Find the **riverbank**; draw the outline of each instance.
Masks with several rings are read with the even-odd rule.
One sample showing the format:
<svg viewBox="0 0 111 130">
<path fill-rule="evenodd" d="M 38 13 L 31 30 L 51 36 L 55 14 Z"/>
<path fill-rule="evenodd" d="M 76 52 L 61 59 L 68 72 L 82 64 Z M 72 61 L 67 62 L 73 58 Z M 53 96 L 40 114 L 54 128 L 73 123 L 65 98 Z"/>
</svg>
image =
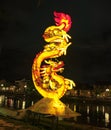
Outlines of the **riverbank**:
<svg viewBox="0 0 111 130">
<path fill-rule="evenodd" d="M 105 127 L 110 128 L 110 113 L 111 107 L 108 106 L 111 106 L 111 101 L 110 99 L 106 100 L 106 99 L 95 98 L 77 97 L 73 97 L 67 96 L 69 97 L 63 97 L 61 100 L 71 108 L 71 110 L 77 109 L 78 112 L 81 113 L 82 116 L 80 118 L 62 121 L 60 119 L 58 122 L 58 129 L 55 130 L 60 130 L 81 130 L 88 130 L 86 129 L 95 130 L 109 130 Z M 27 109 L 24 109 L 31 105 L 32 101 L 29 101 L 28 96 L 24 101 L 24 97 L 21 97 L 21 95 L 19 100 L 19 98 L 16 100 L 12 97 L 3 98 L 3 104 L 1 101 L 0 114 L 3 116 L 15 119 L 16 120 L 20 120 L 21 114 L 23 117 L 23 113 L 20 113 L 25 110 Z M 46 118 L 44 117 L 40 118 L 39 124 L 37 120 L 38 118 L 39 117 L 35 115 L 39 115 L 41 114 L 36 114 L 32 112 L 32 118 L 31 116 L 24 117 L 26 118 L 20 121 L 25 122 L 33 126 L 44 126 L 50 128 L 44 130 L 52 130 L 51 127 L 54 126 L 53 122 L 54 120 L 52 119 L 57 119 L 57 118 L 50 116 Z M 25 105 L 24 107 L 21 105 Z M 34 104 L 36 103 L 34 102 L 33 102 Z M 17 106 L 18 104 L 19 106 L 19 107 Z M 14 106 L 16 105 L 17 107 Z M 86 122 L 89 121 L 88 123 Z M 27 98 L 28 100 L 26 100 Z M 29 118 L 31 117 L 31 119 Z M 96 121 L 97 119 L 97 123 Z M 98 124 L 99 122 L 99 126 Z M 22 111 L 21 110 L 22 108 Z M 81 123 L 83 124 L 80 124 Z M 98 127 L 95 127 L 96 126 Z M 99 128 L 100 127 L 102 128 Z"/>
<path fill-rule="evenodd" d="M 62 99 L 62 101 L 67 102 L 76 102 L 81 103 L 85 103 L 89 104 L 87 103 L 91 104 L 89 103 L 98 104 L 111 105 L 111 98 L 103 98 L 89 97 L 90 98 L 86 97 L 82 97 L 68 96 L 64 96 Z"/>
<path fill-rule="evenodd" d="M 46 129 L 35 127 L 37 126 L 33 126 L 28 123 L 24 123 L 23 121 L 16 120 L 9 117 L 4 116 L 0 116 L 0 130 L 44 130 Z"/>
<path fill-rule="evenodd" d="M 82 124 L 78 124 L 74 122 L 70 122 L 66 120 L 67 121 L 59 120 L 59 118 L 50 116 L 48 117 L 41 115 L 39 119 L 39 123 L 38 120 L 38 119 L 35 112 L 35 116 L 33 112 L 32 114 L 33 116 L 26 116 L 26 118 L 21 120 L 19 119 L 13 118 L 13 116 L 12 116 L 14 111 L 6 108 L 1 107 L 3 108 L 0 108 L 0 130 L 111 130 L 107 128 L 102 128 L 89 125 Z"/>
<path fill-rule="evenodd" d="M 47 128 L 49 129 L 43 127 L 39 127 L 32 125 L 31 125 L 27 122 L 28 123 L 21 121 L 17 120 L 9 118 L 9 117 L 0 116 L 0 130 L 53 130 L 51 129 Z M 66 124 L 62 123 L 61 122 L 61 127 L 59 126 L 57 130 L 110 130 L 106 128 L 104 128 L 94 127 L 86 125 L 82 125 L 76 124 L 72 123 L 74 124 L 64 123 Z M 65 127 L 62 127 L 63 126 Z"/>
<path fill-rule="evenodd" d="M 110 98 L 108 97 L 102 97 L 104 98 L 100 97 L 87 97 L 77 96 L 73 96 L 67 95 L 69 96 L 64 95 L 66 96 L 63 96 L 61 100 L 65 102 L 69 101 L 69 102 L 73 101 L 71 102 L 86 103 L 91 103 L 98 104 L 111 105 L 111 96 Z M 19 99 L 23 99 L 34 100 L 38 101 L 39 100 L 42 98 L 41 95 L 33 94 L 28 94 L 24 93 L 26 94 L 22 93 L 13 93 L 7 92 L 9 93 L 4 92 L 0 92 L 0 95 L 5 95 L 7 97 Z"/>
</svg>

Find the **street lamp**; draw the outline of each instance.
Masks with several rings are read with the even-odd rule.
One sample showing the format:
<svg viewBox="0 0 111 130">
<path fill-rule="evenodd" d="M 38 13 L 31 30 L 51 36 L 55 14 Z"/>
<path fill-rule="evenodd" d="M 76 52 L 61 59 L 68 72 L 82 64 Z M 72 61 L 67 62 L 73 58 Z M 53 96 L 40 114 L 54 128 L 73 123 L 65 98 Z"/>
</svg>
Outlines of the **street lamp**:
<svg viewBox="0 0 111 130">
<path fill-rule="evenodd" d="M 25 92 L 26 92 L 27 86 L 28 85 L 24 85 Z"/>
</svg>

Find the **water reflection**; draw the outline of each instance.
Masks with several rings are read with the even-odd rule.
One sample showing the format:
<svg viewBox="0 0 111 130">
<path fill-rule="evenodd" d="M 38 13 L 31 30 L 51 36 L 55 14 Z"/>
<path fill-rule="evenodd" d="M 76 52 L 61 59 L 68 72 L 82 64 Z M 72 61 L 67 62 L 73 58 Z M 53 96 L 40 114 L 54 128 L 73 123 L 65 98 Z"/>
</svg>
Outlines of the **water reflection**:
<svg viewBox="0 0 111 130">
<path fill-rule="evenodd" d="M 5 95 L 0 95 L 0 106 L 3 106 L 15 109 L 24 109 L 28 107 L 28 106 L 32 106 L 36 101 L 32 101 L 34 100 L 30 101 L 29 101 L 23 98 L 24 99 L 20 98 L 16 98 L 4 96 Z"/>
<path fill-rule="evenodd" d="M 109 113 L 105 113 L 105 126 L 107 127 L 110 121 L 109 118 Z"/>
<path fill-rule="evenodd" d="M 76 112 L 76 105 L 74 103 L 74 112 Z"/>
<path fill-rule="evenodd" d="M 0 95 L 0 106 L 3 105 L 4 99 L 5 101 L 5 96 L 4 95 Z"/>
<path fill-rule="evenodd" d="M 26 105 L 26 101 L 23 101 L 22 104 L 22 109 L 25 109 Z"/>
<path fill-rule="evenodd" d="M 105 109 L 103 105 L 102 108 L 102 113 L 104 114 Z"/>
<path fill-rule="evenodd" d="M 97 114 L 99 110 L 99 106 L 97 106 L 96 108 Z"/>
<path fill-rule="evenodd" d="M 87 114 L 89 114 L 89 106 L 87 106 Z"/>
<path fill-rule="evenodd" d="M 111 113 L 110 115 L 111 111 L 111 106 L 103 105 L 105 106 L 101 105 L 89 104 L 81 103 L 77 104 L 79 103 L 73 103 L 73 104 L 72 106 L 72 102 L 71 105 L 69 105 L 70 108 L 75 111 L 81 113 L 81 116 L 79 117 L 77 117 L 76 121 L 74 118 L 74 121 L 81 123 L 88 124 L 101 127 L 105 127 L 110 128 L 111 126 Z"/>
<path fill-rule="evenodd" d="M 67 103 L 66 105 L 70 108 L 76 112 L 81 113 L 81 116 L 77 117 L 73 117 L 75 118 L 68 120 L 71 122 L 75 122 L 79 123 L 88 124 L 101 127 L 105 127 L 110 128 L 111 126 L 111 106 L 103 105 L 88 104 L 84 103 Z M 9 97 L 2 95 L 0 95 L 0 106 L 3 106 L 8 107 L 12 109 L 24 109 L 28 107 L 33 105 L 37 100 L 28 100 L 25 98 L 17 98 Z M 58 119 L 61 120 L 61 118 Z"/>
</svg>

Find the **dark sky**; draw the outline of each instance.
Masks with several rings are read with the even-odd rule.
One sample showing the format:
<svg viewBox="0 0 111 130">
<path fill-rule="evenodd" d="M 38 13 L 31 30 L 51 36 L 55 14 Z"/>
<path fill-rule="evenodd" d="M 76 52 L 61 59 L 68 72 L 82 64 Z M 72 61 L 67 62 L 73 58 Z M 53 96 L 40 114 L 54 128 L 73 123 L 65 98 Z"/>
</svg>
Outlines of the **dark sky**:
<svg viewBox="0 0 111 130">
<path fill-rule="evenodd" d="M 69 47 L 67 51 L 67 55 L 63 57 L 65 64 L 65 69 L 63 75 L 68 78 L 72 79 L 76 82 L 90 82 L 111 80 L 111 0 L 9 0 L 1 1 L 0 2 L 0 79 L 13 80 L 25 78 L 31 79 L 31 69 L 34 57 L 35 57 L 36 53 L 40 52 L 45 44 L 45 42 L 42 38 L 42 35 L 45 29 L 49 26 L 54 25 L 53 14 L 54 9 L 55 11 L 67 13 L 71 16 L 72 20 L 72 27 L 69 32 L 72 37 L 72 42 L 73 44 Z"/>
</svg>

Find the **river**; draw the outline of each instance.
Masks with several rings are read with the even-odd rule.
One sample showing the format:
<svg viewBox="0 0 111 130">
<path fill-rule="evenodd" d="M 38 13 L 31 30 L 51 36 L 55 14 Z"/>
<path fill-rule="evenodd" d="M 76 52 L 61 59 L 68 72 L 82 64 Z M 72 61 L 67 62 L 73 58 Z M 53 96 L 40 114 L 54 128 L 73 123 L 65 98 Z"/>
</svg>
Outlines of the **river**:
<svg viewBox="0 0 111 130">
<path fill-rule="evenodd" d="M 68 120 L 67 121 L 80 123 L 81 124 L 88 124 L 94 126 L 109 128 L 111 128 L 111 105 L 106 105 L 98 104 L 98 105 L 91 102 L 90 103 L 80 102 L 78 103 L 74 101 L 68 102 L 70 101 L 64 103 L 69 106 L 72 110 L 81 114 L 81 116 L 75 117 Z M 24 109 L 32 105 L 36 102 L 38 101 L 36 99 L 32 99 L 30 100 L 25 98 L 25 97 L 24 95 L 21 99 L 19 96 L 19 98 L 11 96 L 0 95 L 0 106 L 9 107 L 7 108 L 14 109 Z"/>
</svg>

